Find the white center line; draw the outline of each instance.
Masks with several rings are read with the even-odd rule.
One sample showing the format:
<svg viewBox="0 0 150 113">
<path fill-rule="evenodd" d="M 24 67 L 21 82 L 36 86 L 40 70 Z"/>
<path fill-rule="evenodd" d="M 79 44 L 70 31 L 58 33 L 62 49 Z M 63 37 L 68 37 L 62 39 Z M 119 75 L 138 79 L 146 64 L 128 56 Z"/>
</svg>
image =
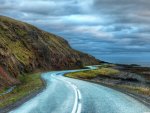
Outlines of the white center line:
<svg viewBox="0 0 150 113">
<path fill-rule="evenodd" d="M 81 94 L 79 89 L 77 89 L 78 97 L 80 101 L 82 99 Z"/>
<path fill-rule="evenodd" d="M 63 80 L 59 78 L 56 78 L 56 75 L 55 77 L 53 73 L 51 76 L 52 77 L 59 80 L 64 82 L 68 84 L 70 86 L 71 86 L 74 91 L 75 96 L 74 105 L 71 113 L 81 113 L 81 110 L 82 106 L 81 101 L 82 97 L 80 91 L 77 87 L 77 86 L 72 83 L 68 81 Z"/>
<path fill-rule="evenodd" d="M 75 99 L 73 109 L 71 113 L 76 113 L 78 104 L 78 94 L 74 85 L 71 85 L 72 89 L 73 88 L 75 95 Z"/>
<path fill-rule="evenodd" d="M 80 103 L 79 102 L 77 112 L 75 113 L 81 113 L 82 104 Z"/>
</svg>

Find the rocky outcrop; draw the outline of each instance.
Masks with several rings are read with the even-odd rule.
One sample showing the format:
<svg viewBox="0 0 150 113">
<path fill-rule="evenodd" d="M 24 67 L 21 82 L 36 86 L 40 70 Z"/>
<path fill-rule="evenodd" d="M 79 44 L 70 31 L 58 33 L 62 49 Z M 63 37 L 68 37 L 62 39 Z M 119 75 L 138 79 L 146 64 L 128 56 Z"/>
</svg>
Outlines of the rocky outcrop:
<svg viewBox="0 0 150 113">
<path fill-rule="evenodd" d="M 67 41 L 60 37 L 50 33 L 41 30 L 29 24 L 12 19 L 7 17 L 1 16 L 0 17 L 0 71 L 0 87 L 4 85 L 11 85 L 19 82 L 18 76 L 24 73 L 27 73 L 32 72 L 38 69 L 39 70 L 54 70 L 69 69 L 80 68 L 83 66 L 87 65 L 100 64 L 100 61 L 89 55 L 75 50 L 71 48 Z"/>
</svg>

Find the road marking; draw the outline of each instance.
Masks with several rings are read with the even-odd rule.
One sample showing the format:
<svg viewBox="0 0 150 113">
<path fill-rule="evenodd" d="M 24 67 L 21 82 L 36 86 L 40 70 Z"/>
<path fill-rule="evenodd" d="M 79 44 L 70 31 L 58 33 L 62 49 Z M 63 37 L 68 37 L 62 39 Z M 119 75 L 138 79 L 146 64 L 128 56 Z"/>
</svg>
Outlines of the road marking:
<svg viewBox="0 0 150 113">
<path fill-rule="evenodd" d="M 71 85 L 72 89 L 73 88 L 75 95 L 74 105 L 71 113 L 76 113 L 78 104 L 78 94 L 74 85 Z"/>
<path fill-rule="evenodd" d="M 79 90 L 80 89 L 77 89 L 79 100 L 81 100 L 82 99 L 81 94 Z"/>
<path fill-rule="evenodd" d="M 51 78 L 52 77 L 58 80 L 63 81 L 63 82 L 69 84 L 67 85 L 71 86 L 74 91 L 75 97 L 73 108 L 71 113 L 81 113 L 82 106 L 81 101 L 82 97 L 80 91 L 77 87 L 77 86 L 72 83 L 68 81 L 67 81 L 57 78 L 54 76 L 56 74 L 51 74 Z"/>
<path fill-rule="evenodd" d="M 80 103 L 79 102 L 77 112 L 75 113 L 81 113 L 82 104 Z"/>
</svg>

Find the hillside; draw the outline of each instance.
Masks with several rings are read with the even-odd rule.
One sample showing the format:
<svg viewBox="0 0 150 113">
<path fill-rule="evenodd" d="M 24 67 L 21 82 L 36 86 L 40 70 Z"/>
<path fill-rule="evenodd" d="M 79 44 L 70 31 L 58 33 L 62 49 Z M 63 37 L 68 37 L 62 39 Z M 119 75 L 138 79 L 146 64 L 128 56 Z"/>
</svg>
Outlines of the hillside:
<svg viewBox="0 0 150 113">
<path fill-rule="evenodd" d="M 23 73 L 28 73 L 32 72 L 36 70 L 44 71 L 45 70 L 54 70 L 71 69 L 80 68 L 84 65 L 89 65 L 98 64 L 101 62 L 100 61 L 89 55 L 75 50 L 71 48 L 67 41 L 60 37 L 41 30 L 29 24 L 12 19 L 7 17 L 1 16 L 0 17 L 0 87 L 13 85 L 16 84 L 20 83 L 19 76 L 25 74 Z"/>
</svg>

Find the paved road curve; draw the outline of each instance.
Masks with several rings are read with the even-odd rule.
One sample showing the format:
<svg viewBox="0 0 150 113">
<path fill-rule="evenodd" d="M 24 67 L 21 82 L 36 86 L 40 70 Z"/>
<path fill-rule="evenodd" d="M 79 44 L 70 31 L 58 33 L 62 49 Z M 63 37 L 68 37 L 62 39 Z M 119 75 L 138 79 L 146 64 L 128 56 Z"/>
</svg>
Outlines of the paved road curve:
<svg viewBox="0 0 150 113">
<path fill-rule="evenodd" d="M 99 85 L 82 81 L 64 77 L 62 76 L 65 72 L 69 72 L 67 71 L 61 71 L 59 72 L 52 72 L 43 74 L 43 79 L 45 79 L 47 83 L 47 86 L 45 90 L 32 99 L 22 105 L 18 108 L 10 112 L 11 113 L 146 113 L 150 112 L 150 109 L 141 103 L 134 99 L 124 94 L 109 88 Z"/>
</svg>

